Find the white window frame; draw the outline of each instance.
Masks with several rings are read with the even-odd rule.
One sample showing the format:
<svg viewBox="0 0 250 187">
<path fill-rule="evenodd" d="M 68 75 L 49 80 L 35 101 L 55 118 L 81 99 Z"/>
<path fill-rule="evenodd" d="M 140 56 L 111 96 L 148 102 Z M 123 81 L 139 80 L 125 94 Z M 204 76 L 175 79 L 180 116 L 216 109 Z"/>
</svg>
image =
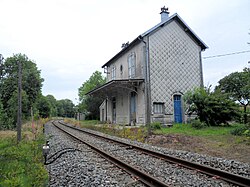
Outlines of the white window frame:
<svg viewBox="0 0 250 187">
<path fill-rule="evenodd" d="M 116 67 L 113 65 L 111 68 L 111 80 L 114 80 L 116 77 Z"/>
<path fill-rule="evenodd" d="M 128 77 L 130 78 L 134 78 L 136 73 L 136 57 L 135 53 L 131 53 L 128 57 Z"/>
<path fill-rule="evenodd" d="M 153 109 L 155 114 L 164 114 L 164 103 L 160 102 L 154 102 L 153 105 Z"/>
</svg>

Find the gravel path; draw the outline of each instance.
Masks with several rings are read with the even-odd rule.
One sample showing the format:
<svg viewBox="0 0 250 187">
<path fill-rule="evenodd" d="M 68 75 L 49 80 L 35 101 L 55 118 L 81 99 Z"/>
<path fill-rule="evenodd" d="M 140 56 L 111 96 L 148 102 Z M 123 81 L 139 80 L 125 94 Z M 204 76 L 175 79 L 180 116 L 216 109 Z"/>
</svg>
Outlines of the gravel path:
<svg viewBox="0 0 250 187">
<path fill-rule="evenodd" d="M 85 140 L 91 143 L 105 151 L 112 153 L 113 156 L 118 157 L 125 162 L 130 163 L 130 164 L 140 168 L 144 171 L 160 179 L 171 186 L 228 186 L 232 186 L 225 182 L 220 180 L 214 179 L 210 177 L 195 171 L 180 167 L 152 157 L 137 151 L 133 149 L 123 148 L 125 147 L 115 143 L 110 143 L 110 141 L 106 141 L 102 140 L 96 138 L 79 132 L 69 128 L 66 129 L 77 136 L 81 136 Z M 152 147 L 148 145 L 139 143 L 132 141 L 122 139 L 122 141 L 128 141 L 131 143 L 146 147 L 152 149 L 156 149 L 161 152 L 160 148 Z M 115 139 L 119 139 L 121 138 L 111 137 Z M 188 159 L 190 155 L 187 155 Z M 98 134 L 102 134 L 97 132 L 96 132 Z M 104 135 L 107 136 L 109 135 Z"/>
<path fill-rule="evenodd" d="M 47 163 L 51 162 L 51 164 L 45 165 L 49 173 L 49 186 L 81 186 L 98 187 L 102 186 L 113 187 L 118 187 L 123 186 L 132 187 L 136 186 L 140 187 L 144 185 L 122 170 L 101 157 L 86 146 L 78 143 L 67 136 L 54 127 L 51 123 L 47 123 L 45 126 L 46 139 L 49 140 L 50 146 L 50 153 L 47 158 L 49 158 L 55 154 L 53 153 L 58 153 L 52 158 L 47 160 Z M 52 162 L 56 158 L 54 162 Z"/>
</svg>

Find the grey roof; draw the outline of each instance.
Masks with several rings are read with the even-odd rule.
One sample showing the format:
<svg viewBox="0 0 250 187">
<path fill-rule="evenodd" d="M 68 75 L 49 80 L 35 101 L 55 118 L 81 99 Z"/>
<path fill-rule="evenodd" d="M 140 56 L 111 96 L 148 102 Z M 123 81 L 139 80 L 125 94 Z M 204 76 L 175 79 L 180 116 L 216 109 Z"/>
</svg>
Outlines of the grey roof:
<svg viewBox="0 0 250 187">
<path fill-rule="evenodd" d="M 127 51 L 140 42 L 141 42 L 142 38 L 153 33 L 166 24 L 167 24 L 175 20 L 183 27 L 184 31 L 192 37 L 196 43 L 200 46 L 202 50 L 204 50 L 209 47 L 195 34 L 192 30 L 177 13 L 176 13 L 171 16 L 165 21 L 161 22 L 153 27 L 147 31 L 140 35 L 131 42 L 128 46 L 124 48 L 101 67 L 103 68 L 118 58 Z"/>
</svg>

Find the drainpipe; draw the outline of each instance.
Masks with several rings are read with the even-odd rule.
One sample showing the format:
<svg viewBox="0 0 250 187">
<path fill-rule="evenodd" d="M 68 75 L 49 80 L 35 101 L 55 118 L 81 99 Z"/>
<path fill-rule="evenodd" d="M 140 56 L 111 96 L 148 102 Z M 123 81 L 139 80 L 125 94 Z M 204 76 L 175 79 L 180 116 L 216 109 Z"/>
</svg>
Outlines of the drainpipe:
<svg viewBox="0 0 250 187">
<path fill-rule="evenodd" d="M 201 52 L 203 51 L 200 50 L 199 54 L 200 68 L 200 72 L 201 80 L 200 87 L 204 87 L 203 76 L 203 72 L 202 61 Z"/>
<path fill-rule="evenodd" d="M 148 135 L 152 134 L 151 133 L 150 125 L 151 121 L 151 110 L 150 93 L 150 83 L 149 66 L 149 57 L 148 36 L 147 38 L 147 42 L 143 40 L 142 36 L 140 36 L 137 38 L 145 44 L 145 57 L 144 70 L 145 88 L 145 123 L 147 127 L 148 125 Z"/>
</svg>

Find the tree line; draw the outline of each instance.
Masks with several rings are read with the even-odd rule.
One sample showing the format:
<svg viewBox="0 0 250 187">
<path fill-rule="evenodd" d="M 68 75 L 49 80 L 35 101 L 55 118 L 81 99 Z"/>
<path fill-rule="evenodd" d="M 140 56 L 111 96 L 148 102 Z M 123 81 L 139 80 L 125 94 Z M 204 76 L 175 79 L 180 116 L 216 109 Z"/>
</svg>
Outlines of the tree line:
<svg viewBox="0 0 250 187">
<path fill-rule="evenodd" d="M 52 95 L 43 96 L 41 91 L 43 84 L 44 80 L 41 76 L 41 71 L 37 67 L 35 62 L 31 60 L 24 54 L 14 54 L 13 56 L 5 59 L 1 58 L 0 63 L 0 129 L 11 129 L 16 128 L 18 104 L 17 105 L 18 87 L 18 63 L 22 63 L 22 90 L 21 94 L 22 100 L 22 119 L 27 120 L 31 118 L 32 112 L 35 118 L 43 118 L 56 116 L 69 117 L 73 117 L 76 111 L 74 105 L 72 101 L 68 99 L 58 100 Z"/>
</svg>

